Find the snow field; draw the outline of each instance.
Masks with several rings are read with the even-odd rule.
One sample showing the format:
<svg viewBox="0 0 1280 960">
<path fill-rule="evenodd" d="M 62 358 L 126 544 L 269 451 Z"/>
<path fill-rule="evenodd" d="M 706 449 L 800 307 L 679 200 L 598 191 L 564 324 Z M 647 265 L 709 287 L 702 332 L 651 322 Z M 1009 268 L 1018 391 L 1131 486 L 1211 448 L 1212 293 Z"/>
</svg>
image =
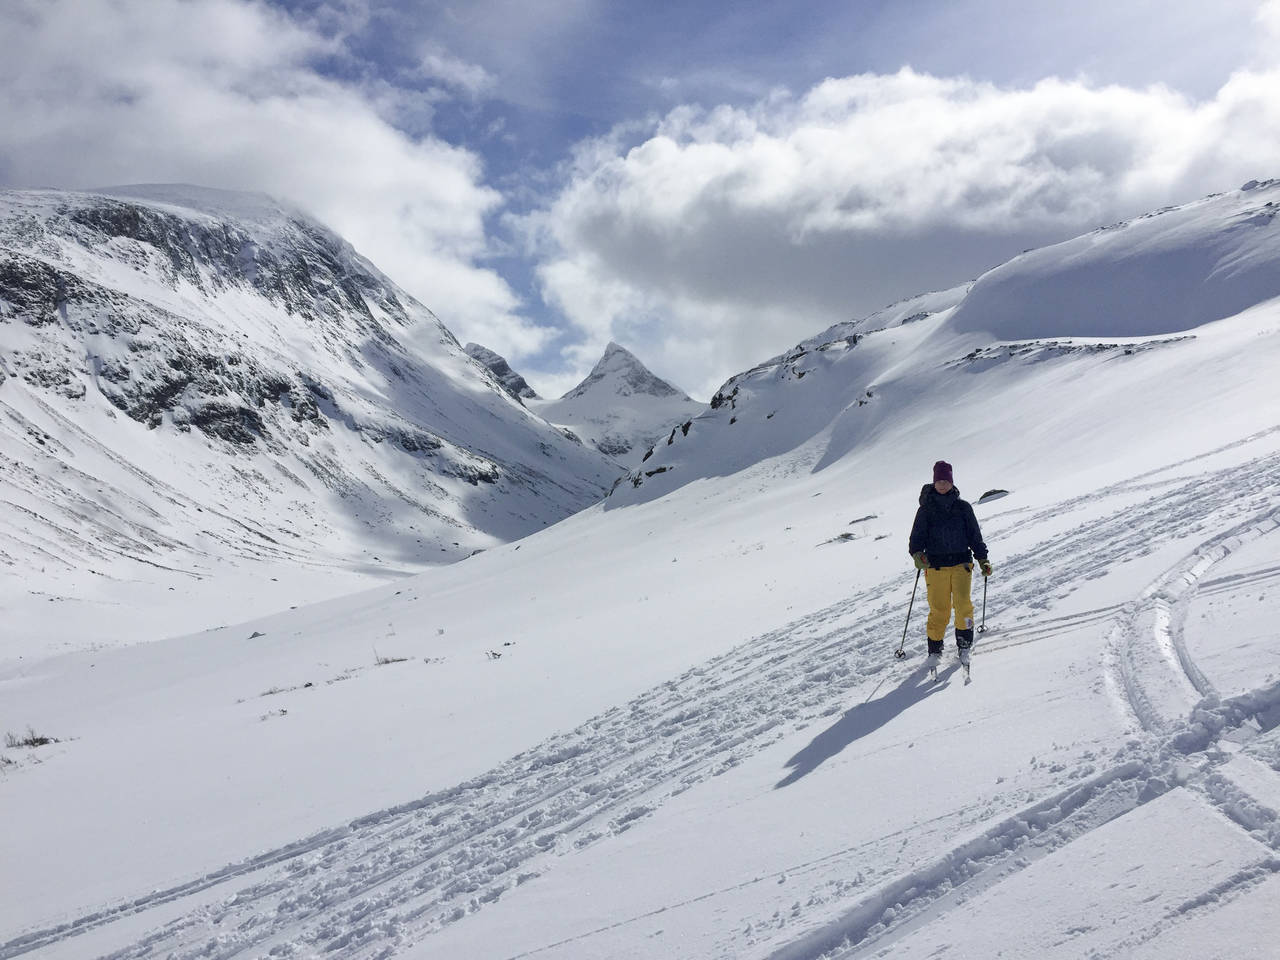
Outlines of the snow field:
<svg viewBox="0 0 1280 960">
<path fill-rule="evenodd" d="M 947 899 L 981 874 L 987 884 L 1040 851 L 1026 845 L 1039 835 L 1074 837 L 1137 806 L 1148 782 L 1166 775 L 1171 785 L 1158 749 L 1113 747 L 1144 730 L 1116 672 L 1126 662 L 1106 643 L 1115 622 L 1135 644 L 1144 594 L 1125 559 L 1136 541 L 1193 517 L 1211 537 L 1163 545 L 1156 553 L 1180 555 L 1157 582 L 1177 579 L 1200 562 L 1192 547 L 1207 543 L 1205 557 L 1241 536 L 1253 503 L 1234 496 L 1245 474 L 1274 467 L 1276 436 L 1250 443 L 1254 457 L 1198 475 L 1195 485 L 1127 481 L 1067 503 L 1029 513 L 1001 500 L 989 505 L 988 538 L 1019 546 L 1000 567 L 999 600 L 987 612 L 998 630 L 983 637 L 975 654 L 975 685 L 923 686 L 919 672 L 891 660 L 903 613 L 905 573 L 765 633 L 468 780 L 226 870 L 188 879 L 192 890 L 237 890 L 146 937 L 119 957 L 157 950 L 194 956 L 216 935 L 220 949 L 369 956 L 422 943 L 423 956 L 516 955 L 557 942 L 553 956 L 645 955 L 654 911 L 680 954 L 764 956 L 797 940 L 792 956 L 817 956 L 801 938 L 817 924 L 829 947 L 849 939 L 874 943 L 901 922 L 946 911 Z M 339 636 L 393 600 L 385 590 L 281 618 L 306 636 L 326 625 Z M 345 713 L 296 689 L 234 707 L 263 716 L 278 700 L 289 715 L 254 722 L 260 732 Z M 350 680 L 377 685 L 351 704 L 389 701 L 387 682 L 408 664 L 391 664 Z M 1057 571 L 1063 595 L 1047 608 L 1035 605 L 1046 571 Z M 1134 666 L 1138 687 L 1175 662 L 1163 657 Z M 185 649 L 195 686 L 217 697 L 219 689 Z M 171 863 L 211 847 L 206 823 Z M 355 742 L 328 755 L 375 770 Z M 6 945 L 7 956 L 67 935 L 49 927 L 43 939 Z M 244 771 L 248 740 L 216 759 Z M 876 541 L 822 546 L 808 537 L 809 552 L 875 547 Z M 280 626 L 267 621 L 260 641 L 296 649 L 302 640 L 270 640 Z M 272 756 L 314 752 L 317 747 L 267 745 Z M 188 813 L 209 801 L 192 796 L 172 806 Z M 553 899 L 563 904 L 550 922 L 540 906 Z M 391 745 L 386 761 L 422 748 Z M 542 536 L 554 544 L 573 526 Z M 1111 575 L 1085 580 L 1102 563 Z M 144 658 L 146 647 L 113 655 Z M 1062 515 L 1080 519 L 1063 530 Z"/>
<path fill-rule="evenodd" d="M 1020 342 L 993 344 L 978 326 L 957 331 L 950 295 L 937 295 L 937 312 L 842 345 L 789 355 L 741 376 L 736 404 L 705 415 L 650 461 L 668 470 L 528 539 L 387 587 L 165 642 L 0 665 L 0 727 L 34 726 L 63 740 L 38 750 L 6 750 L 0 816 L 34 829 L 0 833 L 0 858 L 23 868 L 0 878 L 0 956 L 458 958 L 721 957 L 802 960 L 883 956 L 1251 956 L 1280 936 L 1270 902 L 1280 870 L 1280 686 L 1269 650 L 1275 611 L 1269 587 L 1280 521 L 1280 304 L 1274 300 L 1174 339 L 1157 323 L 1150 338 L 1107 343 L 1063 337 L 1018 309 Z M 976 508 L 997 565 L 969 686 L 950 662 L 935 686 L 922 677 L 924 602 L 917 596 L 904 663 L 893 660 L 912 580 L 904 545 L 919 486 L 937 457 L 949 458 L 969 499 L 998 486 L 1011 494 Z M 1227 225 L 1266 249 L 1270 222 Z"/>
</svg>

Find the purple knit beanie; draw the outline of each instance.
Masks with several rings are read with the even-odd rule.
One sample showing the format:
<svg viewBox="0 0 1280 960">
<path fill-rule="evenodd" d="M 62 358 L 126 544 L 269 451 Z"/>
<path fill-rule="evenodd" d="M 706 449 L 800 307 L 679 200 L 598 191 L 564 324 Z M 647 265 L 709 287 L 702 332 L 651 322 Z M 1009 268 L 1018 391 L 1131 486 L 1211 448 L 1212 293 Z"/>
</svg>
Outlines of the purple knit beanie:
<svg viewBox="0 0 1280 960">
<path fill-rule="evenodd" d="M 933 479 L 935 483 L 944 480 L 954 484 L 952 468 L 951 464 L 945 461 L 939 460 L 934 464 L 933 471 Z"/>
</svg>

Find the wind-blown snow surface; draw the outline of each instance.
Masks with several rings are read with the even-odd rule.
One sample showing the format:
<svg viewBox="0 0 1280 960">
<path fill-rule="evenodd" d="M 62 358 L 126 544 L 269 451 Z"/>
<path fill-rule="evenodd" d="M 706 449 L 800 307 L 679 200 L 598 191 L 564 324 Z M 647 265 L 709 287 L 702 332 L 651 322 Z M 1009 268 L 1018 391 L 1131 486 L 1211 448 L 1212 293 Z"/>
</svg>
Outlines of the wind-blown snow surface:
<svg viewBox="0 0 1280 960">
<path fill-rule="evenodd" d="M 0 602 L 6 622 L 0 658 L 33 650 L 32 639 L 52 648 L 155 638 L 206 626 L 211 606 L 236 621 L 385 580 L 526 535 L 599 499 L 618 475 L 615 465 L 529 413 L 468 356 L 439 321 L 326 228 L 266 197 L 183 186 L 119 188 L 109 195 L 37 191 L 0 193 L 0 558 Z"/>
<path fill-rule="evenodd" d="M 60 738 L 44 747 L 6 749 L 0 792 L 0 860 L 0 957 L 286 956 L 451 958 L 744 957 L 1271 957 L 1280 928 L 1280 662 L 1275 654 L 1280 538 L 1280 301 L 1270 300 L 1177 337 L 1000 345 L 953 327 L 947 310 L 747 374 L 724 422 L 699 422 L 660 455 L 692 476 L 655 500 L 663 473 L 537 535 L 397 584 L 244 625 L 121 650 L 81 653 L 0 669 L 0 728 Z M 935 686 L 923 680 L 923 598 L 916 596 L 903 663 L 893 659 L 913 589 L 905 542 L 919 487 L 937 457 L 949 459 L 967 496 L 1003 487 L 1010 495 L 976 507 L 996 564 L 969 686 L 951 664 Z M 744 462 L 736 473 L 699 458 L 714 445 Z M 790 447 L 769 431 L 788 423 Z"/>
<path fill-rule="evenodd" d="M 576 387 L 558 400 L 530 400 L 528 406 L 550 422 L 564 426 L 592 446 L 628 467 L 638 466 L 655 446 L 668 441 L 694 417 L 705 410 L 705 404 L 694 401 L 677 388 L 653 374 L 633 353 L 612 341 L 589 375 Z"/>
<path fill-rule="evenodd" d="M 1136 220 L 1113 225 L 1064 243 L 1029 252 L 988 273 L 963 302 L 954 322 L 957 329 L 983 331 L 1007 339 L 1035 336 L 1138 336 L 1173 333 L 1237 314 L 1249 306 L 1280 295 L 1280 272 L 1276 268 L 1275 218 L 1280 212 L 1280 180 L 1248 183 L 1241 190 L 1158 211 Z"/>
</svg>

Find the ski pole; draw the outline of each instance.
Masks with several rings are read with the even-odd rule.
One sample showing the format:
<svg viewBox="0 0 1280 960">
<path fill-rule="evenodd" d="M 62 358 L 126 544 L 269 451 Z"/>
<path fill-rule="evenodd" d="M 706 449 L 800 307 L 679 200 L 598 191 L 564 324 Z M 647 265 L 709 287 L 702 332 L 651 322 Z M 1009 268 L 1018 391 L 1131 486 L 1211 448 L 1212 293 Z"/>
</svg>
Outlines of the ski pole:
<svg viewBox="0 0 1280 960">
<path fill-rule="evenodd" d="M 904 651 L 905 641 L 915 596 L 917 591 L 920 575 L 920 571 L 918 568 L 907 614 L 906 622 L 904 625 L 903 637 L 899 647 L 895 652 L 895 657 L 902 660 L 906 655 Z"/>
<path fill-rule="evenodd" d="M 982 616 L 980 625 L 978 629 L 979 634 L 984 633 L 986 629 L 985 622 L 985 612 L 987 593 L 987 582 L 989 578 L 984 575 L 983 603 L 982 604 Z"/>
</svg>

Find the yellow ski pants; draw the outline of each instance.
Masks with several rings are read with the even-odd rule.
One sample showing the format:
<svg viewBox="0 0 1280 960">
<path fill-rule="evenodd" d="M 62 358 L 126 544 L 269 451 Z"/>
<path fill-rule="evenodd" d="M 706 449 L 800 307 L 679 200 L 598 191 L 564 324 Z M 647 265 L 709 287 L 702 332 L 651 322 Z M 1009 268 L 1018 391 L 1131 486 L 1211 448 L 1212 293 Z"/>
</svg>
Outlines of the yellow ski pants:
<svg viewBox="0 0 1280 960">
<path fill-rule="evenodd" d="M 942 642 L 953 611 L 958 639 L 964 638 L 972 643 L 974 605 L 971 599 L 972 564 L 961 564 L 938 569 L 928 568 L 925 572 L 929 613 L 927 624 L 927 638 L 936 642 Z"/>
</svg>

